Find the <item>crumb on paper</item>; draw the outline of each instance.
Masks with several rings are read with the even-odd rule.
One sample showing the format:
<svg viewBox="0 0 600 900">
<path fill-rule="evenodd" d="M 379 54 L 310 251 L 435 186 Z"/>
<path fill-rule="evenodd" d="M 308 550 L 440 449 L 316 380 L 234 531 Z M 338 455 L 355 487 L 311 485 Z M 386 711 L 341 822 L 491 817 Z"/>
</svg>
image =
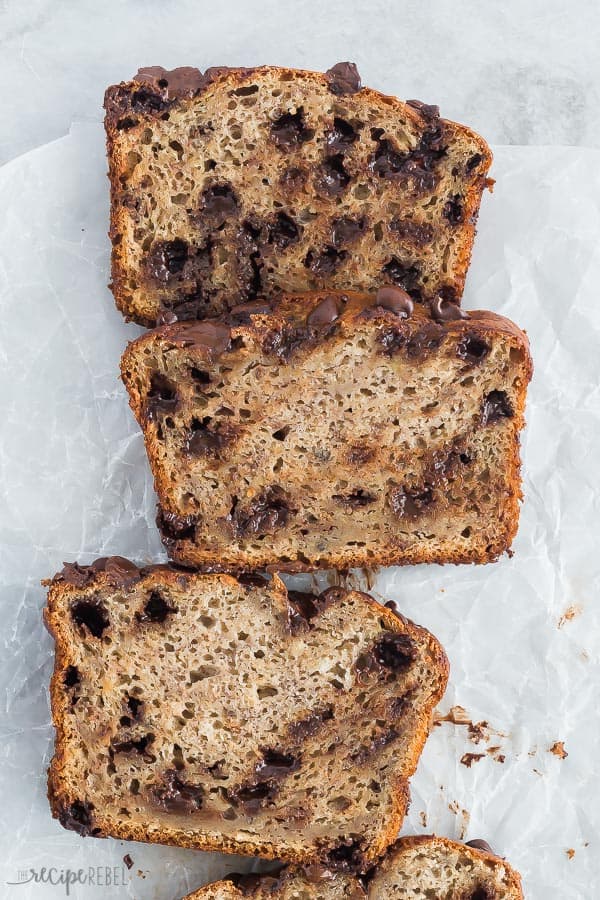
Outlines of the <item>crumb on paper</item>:
<svg viewBox="0 0 600 900">
<path fill-rule="evenodd" d="M 454 705 L 444 716 L 438 713 L 434 713 L 433 726 L 438 726 L 446 722 L 456 725 L 463 726 L 467 726 L 468 732 L 468 737 L 473 743 L 478 744 L 482 741 L 489 741 L 492 734 L 503 738 L 509 736 L 505 733 L 492 728 L 487 720 L 482 720 L 474 723 L 465 708 L 459 705 Z"/>
<path fill-rule="evenodd" d="M 460 763 L 470 769 L 473 763 L 480 761 L 486 755 L 482 753 L 477 753 L 467 752 L 460 758 Z"/>
<path fill-rule="evenodd" d="M 435 714 L 434 717 L 434 726 L 438 726 L 445 722 L 457 725 L 472 725 L 471 719 L 465 709 L 459 705 L 454 705 L 445 715 Z"/>
<path fill-rule="evenodd" d="M 543 777 L 543 773 L 538 770 L 539 769 L 533 768 L 533 772 L 541 777 Z"/>
<path fill-rule="evenodd" d="M 567 622 L 572 621 L 576 617 L 581 614 L 582 610 L 581 606 L 577 604 L 572 604 L 574 605 L 569 606 L 565 611 L 560 617 L 558 621 L 558 629 L 562 628 Z"/>
<path fill-rule="evenodd" d="M 568 755 L 568 753 L 565 749 L 563 741 L 557 741 L 549 748 L 549 752 L 561 759 L 565 759 Z"/>
<path fill-rule="evenodd" d="M 425 828 L 427 827 L 427 816 L 425 811 L 421 811 L 419 815 L 420 815 L 420 819 L 422 827 Z"/>
<path fill-rule="evenodd" d="M 123 861 L 129 870 L 133 867 L 134 863 L 134 862 L 130 854 L 126 854 L 123 858 Z"/>
<path fill-rule="evenodd" d="M 506 758 L 504 754 L 500 752 L 502 748 L 500 745 L 496 745 L 487 748 L 486 753 L 491 756 L 493 760 L 499 763 L 504 763 Z"/>
<path fill-rule="evenodd" d="M 145 879 L 146 878 L 146 874 L 143 870 L 139 869 L 138 868 L 137 873 L 138 877 Z"/>
<path fill-rule="evenodd" d="M 448 809 L 457 816 L 460 816 L 462 820 L 460 827 L 460 831 L 459 836 L 460 840 L 463 840 L 467 833 L 470 820 L 470 813 L 459 805 L 456 800 L 448 804 Z"/>
<path fill-rule="evenodd" d="M 574 856 L 575 854 L 575 850 L 572 848 L 570 848 L 566 850 L 566 853 L 570 861 Z"/>
</svg>

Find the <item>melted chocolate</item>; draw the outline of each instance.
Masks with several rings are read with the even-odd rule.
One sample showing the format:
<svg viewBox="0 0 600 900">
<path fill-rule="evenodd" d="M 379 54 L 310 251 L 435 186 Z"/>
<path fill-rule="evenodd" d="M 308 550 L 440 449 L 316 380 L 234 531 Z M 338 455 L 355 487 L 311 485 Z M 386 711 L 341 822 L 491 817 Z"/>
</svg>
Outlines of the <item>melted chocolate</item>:
<svg viewBox="0 0 600 900">
<path fill-rule="evenodd" d="M 469 318 L 468 313 L 460 308 L 457 304 L 438 295 L 430 304 L 432 318 L 439 323 L 444 323 Z"/>
<path fill-rule="evenodd" d="M 247 508 L 239 508 L 235 503 L 230 514 L 230 519 L 235 536 L 242 537 L 253 535 L 272 534 L 286 525 L 290 514 L 296 512 L 290 506 L 290 498 L 280 486 L 274 485 L 267 488 Z"/>
<path fill-rule="evenodd" d="M 275 144 L 283 151 L 289 151 L 299 146 L 303 143 L 312 138 L 314 133 L 305 127 L 303 108 L 301 107 L 294 113 L 286 113 L 271 123 L 271 137 Z"/>
<path fill-rule="evenodd" d="M 174 813 L 187 814 L 193 813 L 201 809 L 203 804 L 204 790 L 201 785 L 191 785 L 181 780 L 176 770 L 166 770 L 162 777 L 163 784 L 154 787 L 151 794 L 156 804 L 166 811 Z"/>
<path fill-rule="evenodd" d="M 228 350 L 231 342 L 231 331 L 229 327 L 219 322 L 206 321 L 183 323 L 168 337 L 174 342 L 184 347 L 190 347 L 203 351 L 212 362 Z"/>
<path fill-rule="evenodd" d="M 87 836 L 99 833 L 99 829 L 92 828 L 93 820 L 92 812 L 94 808 L 91 803 L 79 801 L 75 801 L 69 805 L 63 806 L 58 810 L 58 818 L 61 825 L 68 830 L 73 830 L 81 836 Z"/>
<path fill-rule="evenodd" d="M 329 295 L 322 300 L 316 305 L 308 316 L 307 320 L 307 324 L 311 326 L 316 326 L 329 325 L 336 321 L 339 317 L 340 313 L 338 302 L 335 296 Z"/>
<path fill-rule="evenodd" d="M 491 391 L 484 399 L 481 411 L 481 424 L 484 426 L 494 423 L 504 418 L 510 418 L 514 416 L 514 411 L 506 393 L 502 391 Z"/>
<path fill-rule="evenodd" d="M 333 220 L 332 225 L 332 243 L 337 248 L 343 245 L 351 243 L 363 234 L 365 229 L 365 219 L 354 219 L 347 217 L 343 217 Z"/>
<path fill-rule="evenodd" d="M 496 855 L 495 854 L 488 842 L 482 839 L 475 839 L 465 842 L 465 845 L 474 849 L 481 850 L 488 853 Z"/>
<path fill-rule="evenodd" d="M 158 590 L 152 591 L 141 612 L 136 613 L 136 619 L 141 623 L 164 623 L 168 615 L 177 612 L 177 607 L 171 605 L 162 595 Z"/>
<path fill-rule="evenodd" d="M 70 608 L 71 616 L 76 625 L 81 629 L 87 629 L 91 635 L 97 638 L 101 638 L 105 630 L 109 627 L 110 623 L 107 610 L 103 602 L 97 598 L 93 597 L 72 601 Z"/>
<path fill-rule="evenodd" d="M 413 314 L 414 308 L 414 304 L 408 292 L 402 288 L 397 286 L 392 285 L 390 286 L 384 286 L 378 289 L 376 297 L 376 305 L 393 312 L 401 318 L 408 318 Z"/>
<path fill-rule="evenodd" d="M 142 576 L 140 569 L 132 562 L 122 557 L 116 556 L 112 556 L 106 560 L 104 569 L 112 585 L 116 587 L 127 588 L 140 580 Z"/>
</svg>

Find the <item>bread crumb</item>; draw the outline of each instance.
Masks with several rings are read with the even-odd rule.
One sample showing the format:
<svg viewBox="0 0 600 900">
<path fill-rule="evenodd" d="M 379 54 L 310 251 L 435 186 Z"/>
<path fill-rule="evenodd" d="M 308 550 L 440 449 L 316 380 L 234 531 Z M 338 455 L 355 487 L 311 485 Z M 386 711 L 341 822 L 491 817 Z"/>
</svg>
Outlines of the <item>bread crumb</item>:
<svg viewBox="0 0 600 900">
<path fill-rule="evenodd" d="M 575 854 L 575 850 L 572 848 L 570 848 L 566 850 L 566 853 L 570 861 L 574 856 Z"/>
<path fill-rule="evenodd" d="M 573 620 L 576 616 L 580 615 L 582 611 L 582 606 L 575 604 L 568 607 L 565 611 L 560 617 L 558 621 L 558 629 L 562 628 L 566 623 Z"/>
<path fill-rule="evenodd" d="M 470 768 L 474 762 L 477 762 L 483 758 L 485 754 L 481 753 L 471 753 L 467 752 L 461 757 L 460 762 L 465 766 Z"/>
<path fill-rule="evenodd" d="M 421 811 L 419 815 L 420 815 L 421 824 L 423 828 L 427 828 L 427 816 L 425 811 Z"/>
<path fill-rule="evenodd" d="M 561 759 L 565 759 L 568 755 L 568 753 L 565 749 L 564 742 L 560 741 L 556 741 L 549 749 L 549 753 L 550 752 Z"/>
</svg>

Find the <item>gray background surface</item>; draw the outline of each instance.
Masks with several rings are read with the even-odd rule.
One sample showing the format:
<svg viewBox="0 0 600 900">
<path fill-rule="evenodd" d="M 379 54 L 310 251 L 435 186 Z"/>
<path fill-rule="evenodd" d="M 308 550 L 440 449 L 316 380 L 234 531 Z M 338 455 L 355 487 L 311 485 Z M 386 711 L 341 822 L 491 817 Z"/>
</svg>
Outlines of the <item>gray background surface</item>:
<svg viewBox="0 0 600 900">
<path fill-rule="evenodd" d="M 2 125 L 0 129 L 0 163 L 68 132 L 72 120 L 97 119 L 105 85 L 129 77 L 141 65 L 249 65 L 267 63 L 321 69 L 347 57 L 357 62 L 365 84 L 385 91 L 440 104 L 444 116 L 469 123 L 494 144 L 560 144 L 594 146 L 600 145 L 600 104 L 598 39 L 600 34 L 600 5 L 594 0 L 491 0 L 267 0 L 15 0 L 0 0 L 0 83 L 2 87 Z"/>
</svg>

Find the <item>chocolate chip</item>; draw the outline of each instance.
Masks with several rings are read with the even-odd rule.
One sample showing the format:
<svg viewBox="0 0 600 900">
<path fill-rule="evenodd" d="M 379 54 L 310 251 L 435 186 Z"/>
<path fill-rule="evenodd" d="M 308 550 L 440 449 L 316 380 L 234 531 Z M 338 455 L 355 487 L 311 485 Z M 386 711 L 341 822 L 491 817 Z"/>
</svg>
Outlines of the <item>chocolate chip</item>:
<svg viewBox="0 0 600 900">
<path fill-rule="evenodd" d="M 163 373 L 155 372 L 151 377 L 150 386 L 150 390 L 147 396 L 145 409 L 146 415 L 149 420 L 154 420 L 160 415 L 162 416 L 174 411 L 177 407 L 179 399 L 176 387 Z"/>
<path fill-rule="evenodd" d="M 467 160 L 465 168 L 468 174 L 471 172 L 480 164 L 483 159 L 482 154 L 476 153 Z"/>
<path fill-rule="evenodd" d="M 434 501 L 433 491 L 428 487 L 421 489 L 393 488 L 388 495 L 388 502 L 393 513 L 399 518 L 416 519 L 426 511 L 428 507 L 432 505 Z"/>
<path fill-rule="evenodd" d="M 374 657 L 378 664 L 387 669 L 397 672 L 408 669 L 417 657 L 417 650 L 413 640 L 407 634 L 396 634 L 389 632 L 374 645 L 373 652 Z"/>
<path fill-rule="evenodd" d="M 233 804 L 240 803 L 245 807 L 246 813 L 250 815 L 255 814 L 261 807 L 264 801 L 273 797 L 277 790 L 271 781 L 259 782 L 261 783 L 247 785 L 233 789 L 227 792 L 228 797 Z"/>
<path fill-rule="evenodd" d="M 337 494 L 332 496 L 332 499 L 352 509 L 363 508 L 376 502 L 376 496 L 362 489 L 356 489 L 347 494 Z"/>
<path fill-rule="evenodd" d="M 290 150 L 299 146 L 304 142 L 308 141 L 314 136 L 314 132 L 306 128 L 304 120 L 304 112 L 303 107 L 299 107 L 295 113 L 285 113 L 276 120 L 272 122 L 270 132 L 274 142 L 281 150 Z"/>
<path fill-rule="evenodd" d="M 332 246 L 329 246 L 319 253 L 313 250 L 309 250 L 303 264 L 319 277 L 326 277 L 334 273 L 340 263 L 346 259 L 348 254 L 347 251 L 339 250 Z"/>
<path fill-rule="evenodd" d="M 138 738 L 129 737 L 122 739 L 112 738 L 110 748 L 114 754 L 137 754 L 148 758 L 148 762 L 151 755 L 147 752 L 150 745 L 154 742 L 155 738 L 154 734 L 149 733 Z M 151 758 L 154 762 L 155 757 Z"/>
<path fill-rule="evenodd" d="M 80 683 L 80 674 L 76 666 L 70 665 L 66 668 L 63 679 L 63 683 L 66 688 L 70 688 L 75 686 Z"/>
<path fill-rule="evenodd" d="M 307 325 L 316 326 L 327 325 L 331 324 L 339 318 L 340 312 L 337 299 L 333 295 L 329 295 L 322 300 L 316 305 L 308 316 L 307 321 Z"/>
<path fill-rule="evenodd" d="M 106 561 L 104 571 L 105 571 L 111 584 L 116 587 L 128 588 L 141 579 L 141 573 L 139 568 L 132 562 L 122 557 L 116 556 L 111 556 Z"/>
<path fill-rule="evenodd" d="M 384 286 L 378 289 L 376 296 L 376 305 L 395 313 L 398 316 L 402 318 L 408 318 L 413 314 L 414 308 L 413 302 L 409 294 L 403 288 L 396 286 Z"/>
<path fill-rule="evenodd" d="M 294 632 L 305 629 L 311 622 L 314 618 L 318 617 L 328 604 L 327 598 L 322 595 L 317 595 L 304 592 L 290 590 L 288 593 L 288 605 L 290 630 Z"/>
<path fill-rule="evenodd" d="M 315 178 L 315 185 L 318 191 L 329 196 L 336 196 L 342 193 L 350 181 L 350 176 L 345 169 L 343 164 L 344 158 L 342 154 L 337 154 L 325 160 L 320 166 Z"/>
<path fill-rule="evenodd" d="M 328 151 L 335 154 L 345 154 L 353 144 L 357 141 L 359 136 L 357 131 L 354 126 L 345 120 L 339 117 L 335 117 L 333 121 L 333 128 L 327 133 L 326 140 Z"/>
<path fill-rule="evenodd" d="M 336 248 L 342 245 L 351 243 L 364 233 L 365 227 L 365 222 L 364 218 L 358 219 L 354 219 L 347 217 L 342 217 L 332 221 L 332 243 Z"/>
<path fill-rule="evenodd" d="M 130 854 L 125 854 L 123 858 L 123 861 L 129 870 L 133 867 L 134 863 L 134 862 Z"/>
<path fill-rule="evenodd" d="M 390 178 L 396 176 L 402 171 L 408 155 L 403 153 L 399 153 L 387 139 L 379 139 L 377 148 L 374 154 L 370 165 L 374 173 L 383 178 Z"/>
<path fill-rule="evenodd" d="M 439 105 L 431 105 L 415 99 L 405 101 L 407 105 L 417 110 L 427 120 L 432 120 L 439 117 Z"/>
<path fill-rule="evenodd" d="M 481 884 L 470 894 L 468 900 L 496 900 L 498 895 L 494 889 L 487 885 Z"/>
<path fill-rule="evenodd" d="M 463 221 L 464 210 L 461 196 L 458 194 L 454 194 L 445 202 L 442 213 L 444 217 L 453 225 L 461 224 Z"/>
<path fill-rule="evenodd" d="M 116 129 L 119 131 L 125 131 L 129 130 L 134 127 L 138 124 L 138 120 L 129 116 L 126 116 L 116 121 Z"/>
<path fill-rule="evenodd" d="M 334 716 L 333 707 L 328 706 L 320 710 L 315 710 L 307 717 L 291 723 L 288 727 L 289 732 L 294 740 L 301 741 L 316 734 L 325 723 L 333 720 Z"/>
<path fill-rule="evenodd" d="M 268 227 L 269 243 L 273 244 L 280 249 L 284 249 L 298 240 L 300 232 L 298 227 L 292 218 L 283 212 L 279 212 L 276 216 L 274 222 Z"/>
<path fill-rule="evenodd" d="M 202 74 L 199 69 L 192 67 L 179 67 L 169 71 L 159 66 L 140 68 L 134 77 L 135 81 L 147 83 L 161 89 L 165 96 L 172 98 L 193 97 L 207 84 L 207 76 L 212 71 L 220 71 L 217 67 Z"/>
<path fill-rule="evenodd" d="M 159 94 L 152 91 L 146 88 L 141 88 L 132 92 L 131 97 L 131 104 L 133 109 L 143 112 L 157 113 L 166 110 L 171 104 Z"/>
<path fill-rule="evenodd" d="M 432 318 L 439 323 L 443 323 L 465 319 L 469 317 L 467 312 L 463 310 L 454 302 L 441 296 L 438 296 L 430 302 L 430 307 Z"/>
<path fill-rule="evenodd" d="M 75 600 L 70 607 L 72 619 L 80 629 L 86 628 L 93 637 L 101 638 L 105 629 L 109 627 L 109 617 L 105 606 L 101 600 L 94 598 Z"/>
<path fill-rule="evenodd" d="M 296 351 L 314 344 L 317 338 L 317 329 L 306 326 L 297 326 L 289 324 L 285 324 L 268 332 L 262 342 L 263 352 L 267 355 L 274 354 L 281 362 L 287 362 Z"/>
<path fill-rule="evenodd" d="M 201 785 L 192 785 L 181 780 L 176 770 L 167 770 L 162 777 L 163 784 L 153 787 L 152 795 L 156 803 L 168 812 L 188 814 L 193 813 L 202 808 L 203 802 L 204 790 Z"/>
<path fill-rule="evenodd" d="M 131 715 L 135 719 L 137 719 L 144 704 L 143 701 L 133 696 L 127 695 L 126 703 Z"/>
<path fill-rule="evenodd" d="M 185 240 L 177 238 L 169 241 L 157 240 L 152 245 L 146 263 L 150 276 L 160 282 L 166 283 L 171 281 L 179 275 L 183 270 L 189 255 L 189 246 Z"/>
<path fill-rule="evenodd" d="M 238 203 L 237 198 L 230 184 L 216 184 L 207 188 L 202 195 L 201 209 L 204 216 L 210 219 L 215 228 L 219 226 L 236 214 L 238 207 Z"/>
<path fill-rule="evenodd" d="M 485 426 L 496 422 L 504 418 L 510 418 L 514 416 L 514 411 L 511 403 L 506 393 L 502 391 L 491 391 L 484 399 L 481 411 L 481 424 Z"/>
<path fill-rule="evenodd" d="M 177 331 L 169 337 L 174 343 L 184 347 L 190 347 L 203 351 L 212 362 L 224 353 L 229 348 L 231 341 L 231 331 L 229 327 L 218 321 L 214 322 L 208 321 L 181 323 Z"/>
<path fill-rule="evenodd" d="M 157 515 L 157 525 L 165 541 L 176 541 L 193 539 L 195 535 L 196 519 L 192 516 L 180 516 L 174 513 L 169 512 L 159 507 Z"/>
<path fill-rule="evenodd" d="M 290 514 L 297 511 L 291 509 L 289 495 L 280 487 L 275 485 L 267 488 L 246 508 L 240 508 L 236 506 L 230 514 L 230 518 L 234 533 L 238 537 L 244 537 L 250 535 L 272 534 L 286 525 Z"/>
<path fill-rule="evenodd" d="M 176 607 L 169 604 L 158 590 L 153 590 L 150 595 L 144 606 L 143 611 L 136 613 L 136 619 L 141 623 L 164 623 L 168 615 L 178 611 Z"/>
<path fill-rule="evenodd" d="M 457 356 L 469 363 L 474 364 L 478 364 L 482 362 L 490 352 L 491 348 L 481 337 L 476 334 L 465 334 L 457 346 L 456 351 Z"/>
<path fill-rule="evenodd" d="M 293 755 L 284 753 L 271 749 L 267 749 L 263 751 L 263 758 L 257 765 L 255 769 L 256 775 L 260 776 L 261 780 L 285 777 L 288 774 L 298 769 L 300 765 L 300 760 Z"/>
<path fill-rule="evenodd" d="M 420 293 L 418 286 L 418 282 L 421 274 L 419 269 L 415 264 L 403 262 L 396 257 L 392 257 L 384 266 L 382 270 L 382 274 L 385 280 L 390 282 L 403 288 L 415 299 L 419 299 Z"/>
<path fill-rule="evenodd" d="M 69 805 L 61 807 L 58 811 L 58 818 L 61 825 L 68 830 L 73 830 L 81 836 L 88 836 L 99 832 L 99 829 L 92 828 L 92 812 L 94 808 L 91 803 L 79 801 L 75 801 Z"/>
<path fill-rule="evenodd" d="M 188 455 L 196 457 L 205 456 L 219 458 L 221 452 L 226 445 L 230 443 L 237 433 L 237 429 L 233 425 L 224 423 L 217 423 L 211 427 L 212 417 L 207 416 L 202 419 L 193 418 L 191 425 L 190 433 L 185 446 L 185 451 Z"/>
<path fill-rule="evenodd" d="M 333 869 L 337 870 L 352 872 L 359 870 L 363 865 L 364 858 L 359 840 L 348 839 L 328 852 L 326 859 L 328 863 Z"/>
<path fill-rule="evenodd" d="M 445 333 L 443 327 L 438 324 L 432 323 L 425 326 L 412 334 L 407 341 L 405 347 L 407 355 L 411 358 L 417 358 L 423 356 L 436 349 L 441 345 L 445 338 Z"/>
<path fill-rule="evenodd" d="M 493 854 L 494 852 L 488 842 L 482 839 L 475 839 L 465 842 L 465 845 L 478 850 L 481 850 L 488 853 Z"/>
<path fill-rule="evenodd" d="M 326 71 L 325 75 L 329 85 L 329 89 L 338 96 L 355 94 L 362 89 L 361 79 L 356 64 L 352 62 L 345 61 L 336 64 Z"/>
<path fill-rule="evenodd" d="M 393 219 L 389 224 L 390 231 L 396 232 L 400 240 L 418 247 L 423 247 L 429 244 L 433 240 L 434 232 L 433 226 L 428 223 L 415 222 L 413 219 Z"/>
</svg>

